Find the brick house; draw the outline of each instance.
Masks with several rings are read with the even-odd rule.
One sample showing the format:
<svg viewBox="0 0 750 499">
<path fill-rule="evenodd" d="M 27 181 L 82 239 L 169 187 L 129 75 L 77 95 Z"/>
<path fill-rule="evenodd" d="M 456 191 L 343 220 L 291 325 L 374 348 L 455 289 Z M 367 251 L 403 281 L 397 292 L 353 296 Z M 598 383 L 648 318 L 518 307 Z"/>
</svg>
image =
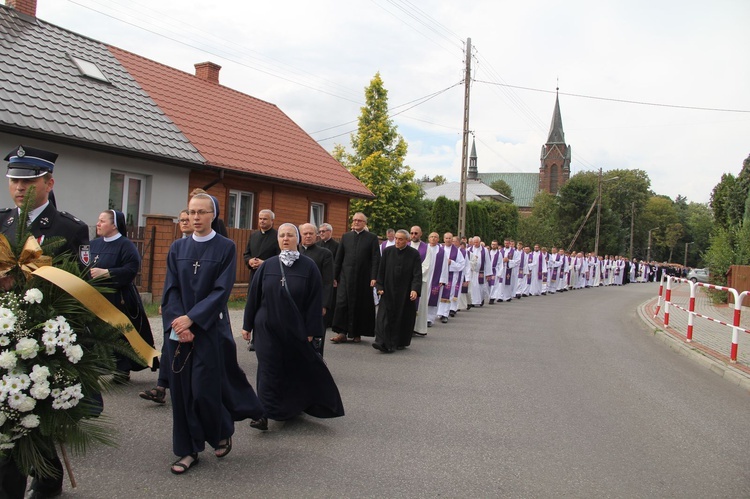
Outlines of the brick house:
<svg viewBox="0 0 750 499">
<path fill-rule="evenodd" d="M 142 290 L 161 295 L 166 253 L 176 234 L 175 217 L 186 205 L 189 191 L 200 186 L 219 199 L 223 219 L 238 247 L 238 264 L 250 231 L 256 227 L 258 210 L 268 208 L 275 211 L 277 223 L 329 222 L 334 226 L 334 237 L 339 237 L 349 226 L 348 214 L 350 198 L 372 198 L 372 193 L 275 105 L 218 84 L 219 66 L 211 63 L 196 64 L 196 74 L 187 73 L 74 33 L 36 18 L 36 0 L 8 0 L 0 9 L 0 150 L 4 154 L 20 144 L 50 150 L 60 154 L 55 170 L 57 207 L 70 212 L 92 225 L 101 211 L 110 208 L 124 210 L 130 225 L 141 228 L 143 243 Z M 0 207 L 12 204 L 6 189 L 0 189 Z M 247 284 L 245 265 L 238 265 L 237 282 Z"/>
</svg>

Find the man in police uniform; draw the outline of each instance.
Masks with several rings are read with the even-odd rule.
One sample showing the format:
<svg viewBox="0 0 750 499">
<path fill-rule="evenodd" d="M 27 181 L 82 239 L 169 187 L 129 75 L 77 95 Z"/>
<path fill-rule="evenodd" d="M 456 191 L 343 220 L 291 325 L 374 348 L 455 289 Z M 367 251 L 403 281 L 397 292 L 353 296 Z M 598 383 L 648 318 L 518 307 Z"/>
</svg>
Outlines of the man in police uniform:
<svg viewBox="0 0 750 499">
<path fill-rule="evenodd" d="M 14 241 L 19 221 L 19 215 L 24 196 L 31 186 L 35 187 L 34 196 L 30 203 L 29 230 L 42 245 L 45 239 L 60 236 L 64 237 L 66 242 L 54 251 L 54 256 L 66 253 L 75 257 L 80 265 L 84 266 L 88 264 L 90 259 L 88 228 L 86 224 L 72 215 L 65 212 L 59 212 L 50 198 L 54 182 L 52 175 L 57 154 L 32 147 L 20 146 L 5 156 L 5 161 L 9 161 L 7 173 L 10 195 L 17 207 L 0 210 L 0 233 L 4 233 L 10 242 Z M 58 476 L 47 478 L 33 478 L 28 497 L 35 498 L 55 497 L 62 492 L 62 465 L 54 449 L 52 455 L 48 456 L 49 464 L 57 470 Z M 0 464 L 0 492 L 5 492 L 10 497 L 22 497 L 26 484 L 26 477 L 22 475 L 13 462 L 7 461 Z"/>
</svg>

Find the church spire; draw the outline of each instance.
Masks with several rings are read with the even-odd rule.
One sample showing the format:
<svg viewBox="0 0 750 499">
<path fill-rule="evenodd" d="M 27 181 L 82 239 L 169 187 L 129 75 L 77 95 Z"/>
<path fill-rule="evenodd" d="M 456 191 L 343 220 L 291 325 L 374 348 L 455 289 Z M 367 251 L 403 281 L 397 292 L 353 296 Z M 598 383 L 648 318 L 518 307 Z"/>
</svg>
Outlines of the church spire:
<svg viewBox="0 0 750 499">
<path fill-rule="evenodd" d="M 475 142 L 474 138 L 472 141 L 472 146 L 471 153 L 469 159 L 469 165 L 467 175 L 468 179 L 478 179 L 477 156 Z"/>
<path fill-rule="evenodd" d="M 559 86 L 556 90 L 556 100 L 547 142 L 549 144 L 564 144 L 565 140 L 560 109 L 559 102 Z"/>
</svg>

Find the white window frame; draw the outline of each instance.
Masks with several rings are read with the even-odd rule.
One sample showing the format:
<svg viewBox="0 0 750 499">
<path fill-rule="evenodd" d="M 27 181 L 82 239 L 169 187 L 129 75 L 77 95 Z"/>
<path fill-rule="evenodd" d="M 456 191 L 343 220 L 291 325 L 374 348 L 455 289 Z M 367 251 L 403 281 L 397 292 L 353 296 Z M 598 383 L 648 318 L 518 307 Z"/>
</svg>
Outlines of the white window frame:
<svg viewBox="0 0 750 499">
<path fill-rule="evenodd" d="M 135 225 L 140 227 L 145 225 L 145 197 L 147 177 L 146 176 L 117 170 L 112 170 L 110 176 L 110 191 L 112 184 L 112 175 L 115 174 L 123 175 L 124 179 L 123 184 L 122 201 L 121 206 L 112 208 L 117 210 L 122 211 L 125 216 L 126 222 L 128 219 L 127 203 L 129 196 L 129 188 L 130 180 L 138 180 L 140 183 L 140 192 L 138 202 L 138 216 Z"/>
<path fill-rule="evenodd" d="M 314 225 L 316 228 L 325 222 L 325 204 L 314 202 L 310 202 L 310 223 Z M 319 215 L 316 220 L 316 210 L 319 211 Z"/>
<path fill-rule="evenodd" d="M 254 193 L 252 192 L 236 190 L 229 190 L 229 197 L 235 197 L 234 209 L 234 213 L 229 213 L 229 208 L 232 203 L 228 200 L 227 209 L 226 223 L 227 227 L 238 228 L 251 229 L 255 218 L 254 211 Z M 246 227 L 240 227 L 239 225 L 242 201 L 243 196 L 249 196 L 250 212 L 248 218 Z"/>
</svg>

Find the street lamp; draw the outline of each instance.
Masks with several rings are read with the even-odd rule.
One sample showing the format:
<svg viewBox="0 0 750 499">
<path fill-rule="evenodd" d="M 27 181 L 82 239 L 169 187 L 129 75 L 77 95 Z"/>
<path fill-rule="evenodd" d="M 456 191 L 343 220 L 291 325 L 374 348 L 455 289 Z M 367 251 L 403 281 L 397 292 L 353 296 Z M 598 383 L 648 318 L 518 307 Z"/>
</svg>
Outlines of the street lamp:
<svg viewBox="0 0 750 499">
<path fill-rule="evenodd" d="M 603 181 L 602 178 L 602 168 L 599 169 L 598 180 L 597 209 L 596 228 L 595 237 L 595 243 L 594 254 L 598 256 L 599 237 L 600 229 L 601 208 L 602 186 Z M 607 182 L 619 179 L 619 176 L 615 176 L 607 179 Z"/>
<path fill-rule="evenodd" d="M 685 243 L 685 248 L 684 263 L 683 267 L 687 268 L 688 249 L 689 245 L 695 243 L 693 242 L 689 242 Z"/>
<path fill-rule="evenodd" d="M 648 232 L 648 238 L 647 255 L 647 259 L 646 257 L 647 262 L 651 262 L 651 235 L 652 231 L 658 230 L 660 228 L 658 227 L 651 229 Z"/>
</svg>

